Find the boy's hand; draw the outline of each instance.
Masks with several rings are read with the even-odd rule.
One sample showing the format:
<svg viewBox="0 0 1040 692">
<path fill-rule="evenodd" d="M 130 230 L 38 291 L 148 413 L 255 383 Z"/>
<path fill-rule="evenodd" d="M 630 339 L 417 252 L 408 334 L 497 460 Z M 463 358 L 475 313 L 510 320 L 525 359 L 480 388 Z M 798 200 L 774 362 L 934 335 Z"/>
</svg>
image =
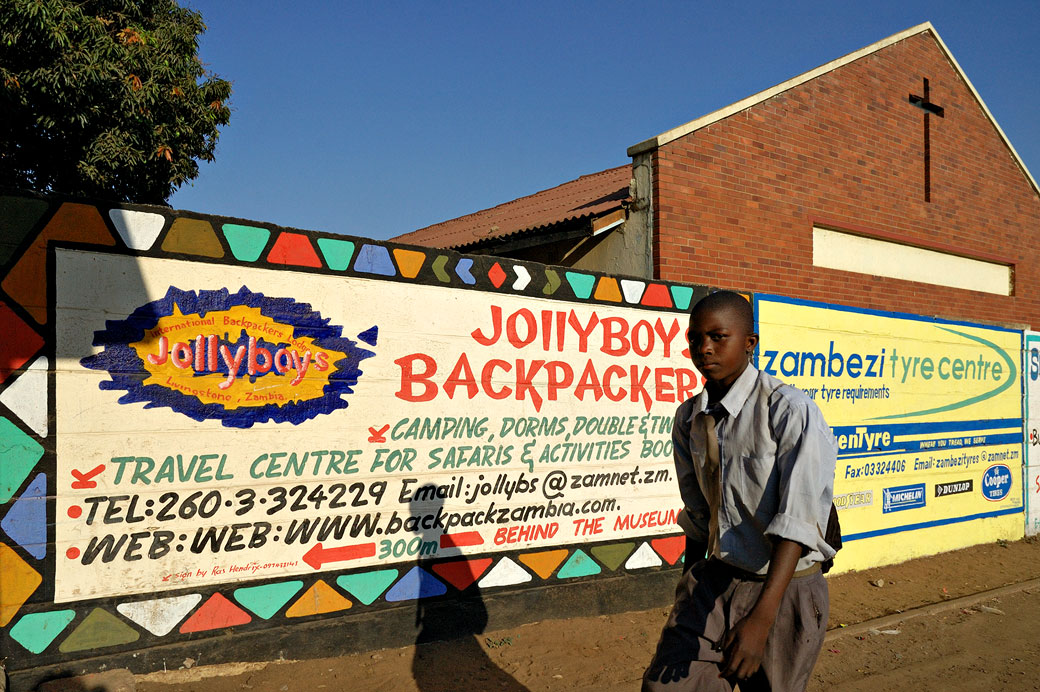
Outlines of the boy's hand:
<svg viewBox="0 0 1040 692">
<path fill-rule="evenodd" d="M 763 658 L 767 639 L 778 611 L 783 596 L 789 584 L 803 549 L 798 543 L 781 538 L 774 545 L 765 582 L 751 611 L 728 632 L 721 643 L 724 655 L 723 667 L 719 677 L 735 677 L 746 680 L 759 669 Z"/>
<path fill-rule="evenodd" d="M 728 631 L 722 642 L 722 647 L 724 654 L 723 667 L 719 676 L 724 678 L 735 677 L 741 680 L 749 678 L 760 668 L 767 640 L 772 623 L 756 617 L 754 611 Z"/>
</svg>

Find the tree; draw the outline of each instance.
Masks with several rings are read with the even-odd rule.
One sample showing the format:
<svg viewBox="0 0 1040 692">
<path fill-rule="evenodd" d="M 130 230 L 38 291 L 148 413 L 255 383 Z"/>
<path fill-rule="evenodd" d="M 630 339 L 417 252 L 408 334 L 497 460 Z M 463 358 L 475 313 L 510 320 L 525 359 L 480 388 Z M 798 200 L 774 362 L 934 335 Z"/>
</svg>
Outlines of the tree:
<svg viewBox="0 0 1040 692">
<path fill-rule="evenodd" d="M 199 13 L 179 6 L 174 0 L 0 0 L 0 185 L 142 203 L 164 203 L 177 187 L 199 176 L 197 160 L 212 161 L 220 127 L 229 123 L 231 84 L 207 71 L 197 56 L 198 37 L 206 28 Z"/>
</svg>

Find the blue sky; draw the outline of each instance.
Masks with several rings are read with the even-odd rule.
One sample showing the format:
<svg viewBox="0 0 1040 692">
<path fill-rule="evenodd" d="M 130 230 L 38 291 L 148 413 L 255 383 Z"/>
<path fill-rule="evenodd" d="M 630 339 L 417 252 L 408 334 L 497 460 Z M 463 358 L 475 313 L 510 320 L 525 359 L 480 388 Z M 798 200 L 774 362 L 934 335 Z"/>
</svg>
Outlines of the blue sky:
<svg viewBox="0 0 1040 692">
<path fill-rule="evenodd" d="M 924 21 L 932 22 L 1034 176 L 1040 177 L 1040 4 L 1037 0 L 824 2 L 332 2 L 265 0 L 181 0 L 202 13 L 208 27 L 199 52 L 211 70 L 234 83 L 231 124 L 221 134 L 215 163 L 203 164 L 200 177 L 170 198 L 174 207 L 295 227 L 383 239 L 523 196 L 599 170 L 628 163 L 627 147 Z"/>
</svg>

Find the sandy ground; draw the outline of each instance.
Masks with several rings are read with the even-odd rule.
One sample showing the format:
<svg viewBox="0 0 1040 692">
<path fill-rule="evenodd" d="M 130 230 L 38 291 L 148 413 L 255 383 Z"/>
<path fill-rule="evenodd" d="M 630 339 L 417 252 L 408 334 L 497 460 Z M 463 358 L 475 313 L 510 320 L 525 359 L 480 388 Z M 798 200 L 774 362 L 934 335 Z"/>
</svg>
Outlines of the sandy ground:
<svg viewBox="0 0 1040 692">
<path fill-rule="evenodd" d="M 877 692 L 896 690 L 932 691 L 1040 690 L 1040 583 L 1006 589 L 998 597 L 984 597 L 987 591 L 1040 578 L 1040 540 L 985 545 L 893 566 L 830 577 L 831 608 L 830 633 L 808 689 L 814 692 L 836 689 Z M 652 652 L 667 609 L 606 616 L 543 621 L 467 639 L 324 659 L 233 667 L 217 665 L 136 678 L 138 692 L 218 692 L 230 691 L 281 692 L 329 690 L 384 690 L 388 692 L 561 690 L 606 692 L 638 690 L 641 674 Z"/>
</svg>

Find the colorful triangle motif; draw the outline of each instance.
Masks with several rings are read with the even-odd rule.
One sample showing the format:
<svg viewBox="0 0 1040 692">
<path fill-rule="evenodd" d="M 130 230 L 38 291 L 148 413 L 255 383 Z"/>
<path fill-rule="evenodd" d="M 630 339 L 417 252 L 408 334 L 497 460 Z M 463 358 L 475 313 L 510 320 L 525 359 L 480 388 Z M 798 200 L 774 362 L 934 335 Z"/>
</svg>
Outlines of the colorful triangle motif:
<svg viewBox="0 0 1040 692">
<path fill-rule="evenodd" d="M 0 341 L 0 384 L 7 380 L 9 376 L 37 353 L 44 343 L 43 338 L 5 303 L 0 300 L 0 333 L 5 336 Z"/>
<path fill-rule="evenodd" d="M 271 234 L 269 229 L 236 224 L 223 224 L 222 229 L 223 233 L 235 258 L 241 261 L 253 262 L 258 259 L 266 246 Z"/>
<path fill-rule="evenodd" d="M 116 605 L 116 610 L 124 617 L 157 636 L 165 636 L 193 609 L 202 601 L 202 594 L 190 594 L 188 595 L 124 603 Z"/>
<path fill-rule="evenodd" d="M 77 615 L 74 609 L 48 612 L 26 614 L 9 631 L 10 636 L 28 651 L 35 654 L 42 653 L 57 636 L 61 634 Z"/>
<path fill-rule="evenodd" d="M 234 589 L 233 595 L 236 601 L 263 619 L 269 619 L 279 611 L 303 586 L 303 582 L 298 580 Z"/>
<path fill-rule="evenodd" d="M 360 249 L 354 264 L 354 271 L 385 276 L 395 276 L 397 271 L 391 259 L 387 248 L 379 245 L 365 244 Z"/>
<path fill-rule="evenodd" d="M 534 571 L 540 577 L 544 580 L 549 579 L 555 569 L 559 566 L 569 553 L 568 549 L 559 549 L 534 553 L 522 554 L 518 556 L 519 561 Z"/>
<path fill-rule="evenodd" d="M 22 605 L 34 592 L 42 582 L 42 576 L 24 561 L 15 551 L 4 543 L 0 542 L 0 583 L 4 587 L 0 599 L 0 628 L 5 627 L 13 618 Z"/>
<path fill-rule="evenodd" d="M 415 566 L 390 589 L 386 593 L 385 599 L 390 602 L 436 597 L 446 593 L 447 589 L 444 584 L 419 566 Z"/>
<path fill-rule="evenodd" d="M 598 300 L 613 302 L 622 302 L 622 295 L 616 279 L 609 277 L 601 277 L 595 291 L 594 298 Z"/>
<path fill-rule="evenodd" d="M 287 619 L 334 612 L 351 608 L 353 604 L 320 578 L 292 605 L 284 612 Z"/>
<path fill-rule="evenodd" d="M 463 560 L 441 563 L 433 565 L 432 569 L 438 576 L 447 581 L 458 590 L 462 591 L 470 586 L 483 575 L 493 562 L 492 557 L 474 560 Z"/>
<path fill-rule="evenodd" d="M 594 557 L 612 571 L 616 571 L 622 563 L 632 552 L 635 548 L 636 544 L 631 542 L 625 543 L 597 546 L 590 549 L 590 551 Z"/>
<path fill-rule="evenodd" d="M 589 298 L 591 294 L 596 281 L 596 276 L 581 273 L 567 271 L 565 276 L 573 291 L 576 297 L 583 299 Z"/>
<path fill-rule="evenodd" d="M 394 249 L 393 254 L 401 274 L 406 278 L 415 278 L 418 274 L 425 260 L 426 256 L 425 252 L 400 249 Z"/>
<path fill-rule="evenodd" d="M 6 418 L 0 417 L 0 504 L 8 502 L 39 461 L 44 451 L 41 445 Z"/>
<path fill-rule="evenodd" d="M 96 607 L 86 617 L 59 646 L 59 652 L 66 653 L 96 649 L 130 643 L 136 641 L 140 638 L 140 633 L 115 616 L 102 608 Z"/>
<path fill-rule="evenodd" d="M 202 219 L 182 218 L 177 218 L 173 222 L 162 243 L 161 248 L 166 252 L 218 258 L 224 257 L 225 252 L 210 223 Z"/>
<path fill-rule="evenodd" d="M 488 573 L 479 580 L 478 584 L 480 588 L 485 588 L 512 585 L 532 581 L 532 575 L 518 565 L 508 557 L 503 557 Z"/>
<path fill-rule="evenodd" d="M 662 284 L 649 284 L 643 293 L 641 304 L 645 306 L 668 308 L 672 307 L 671 295 L 666 286 Z"/>
<path fill-rule="evenodd" d="M 327 266 L 334 271 L 342 271 L 347 269 L 355 250 L 355 245 L 352 241 L 326 237 L 317 239 L 317 244 L 326 261 Z"/>
<path fill-rule="evenodd" d="M 280 264 L 318 268 L 322 266 L 321 261 L 306 235 L 298 233 L 282 232 L 276 239 L 267 257 L 268 262 Z"/>
<path fill-rule="evenodd" d="M 46 556 L 47 546 L 47 528 L 46 505 L 47 486 L 45 473 L 40 473 L 25 490 L 0 522 L 0 526 L 6 534 L 36 559 L 41 560 Z"/>
<path fill-rule="evenodd" d="M 598 574 L 602 571 L 601 567 L 581 549 L 576 549 L 566 563 L 562 566 L 557 574 L 557 578 L 562 579 L 576 578 Z"/>
<path fill-rule="evenodd" d="M 685 550 L 685 535 L 679 535 L 665 538 L 654 539 L 650 541 L 652 547 L 669 565 L 674 565 Z"/>
<path fill-rule="evenodd" d="M 366 605 L 371 605 L 397 578 L 400 572 L 396 569 L 388 569 L 340 576 L 336 580 L 337 585 L 350 593 L 358 600 Z"/>
<path fill-rule="evenodd" d="M 127 247 L 137 250 L 145 250 L 150 249 L 165 225 L 166 219 L 160 214 L 135 210 L 111 209 L 108 214 L 117 231 Z"/>
<path fill-rule="evenodd" d="M 183 634 L 187 633 L 212 630 L 241 625 L 251 622 L 251 616 L 220 593 L 214 593 L 192 616 L 181 625 L 179 632 Z"/>
<path fill-rule="evenodd" d="M 0 402 L 14 413 L 39 436 L 45 438 L 48 433 L 48 389 L 47 384 L 49 361 L 46 356 L 40 356 L 25 371 L 0 394 Z"/>
<path fill-rule="evenodd" d="M 10 269 L 7 275 L 0 284 L 10 297 L 19 304 L 40 324 L 46 323 L 48 302 L 47 275 L 46 270 L 49 244 L 53 241 L 71 241 L 97 245 L 114 246 L 116 241 L 97 209 L 91 205 L 67 202 L 62 205 L 24 253 Z"/>
<path fill-rule="evenodd" d="M 625 563 L 625 569 L 630 570 L 658 567 L 662 564 L 662 560 L 653 550 L 648 543 L 643 542 L 640 546 Z"/>
<path fill-rule="evenodd" d="M 689 309 L 694 292 L 694 288 L 686 286 L 672 285 L 670 289 L 676 309 L 683 310 Z"/>
</svg>

